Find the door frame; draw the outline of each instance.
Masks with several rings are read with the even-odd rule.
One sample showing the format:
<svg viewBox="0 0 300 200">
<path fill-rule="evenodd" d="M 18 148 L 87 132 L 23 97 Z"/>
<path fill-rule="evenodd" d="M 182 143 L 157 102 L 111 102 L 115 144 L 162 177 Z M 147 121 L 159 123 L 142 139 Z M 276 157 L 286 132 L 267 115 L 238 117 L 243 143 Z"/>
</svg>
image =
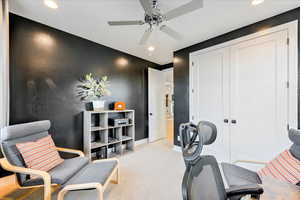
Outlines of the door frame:
<svg viewBox="0 0 300 200">
<path fill-rule="evenodd" d="M 163 73 L 167 72 L 172 71 L 173 76 L 172 85 L 172 91 L 174 96 L 174 68 L 168 68 L 160 71 L 164 72 Z M 173 121 L 174 119 L 174 109 L 173 111 Z"/>
<path fill-rule="evenodd" d="M 189 58 L 189 121 L 193 121 L 194 115 L 193 110 L 198 110 L 193 105 L 192 91 L 193 89 L 193 65 L 195 58 L 199 55 L 203 54 L 220 49 L 232 46 L 245 41 L 254 39 L 263 36 L 277 32 L 286 30 L 288 33 L 289 42 L 288 51 L 288 66 L 289 70 L 288 74 L 289 78 L 289 96 L 288 94 L 289 100 L 289 114 L 288 119 L 290 127 L 298 128 L 298 20 L 296 20 L 291 22 L 280 25 L 267 29 L 262 30 L 255 33 L 226 42 L 213 46 L 200 50 L 190 53 Z"/>
</svg>

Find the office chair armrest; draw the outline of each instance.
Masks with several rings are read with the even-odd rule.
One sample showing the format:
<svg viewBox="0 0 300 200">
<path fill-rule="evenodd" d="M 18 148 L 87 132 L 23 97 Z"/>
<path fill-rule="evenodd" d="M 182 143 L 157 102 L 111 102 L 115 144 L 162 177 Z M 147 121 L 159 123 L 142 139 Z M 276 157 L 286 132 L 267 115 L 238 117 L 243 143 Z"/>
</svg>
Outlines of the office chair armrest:
<svg viewBox="0 0 300 200">
<path fill-rule="evenodd" d="M 15 166 L 10 164 L 7 159 L 3 158 L 1 159 L 0 160 L 0 164 L 3 168 L 4 169 L 11 172 L 23 174 L 35 175 L 41 177 L 43 177 L 42 178 L 44 182 L 44 200 L 51 200 L 51 177 L 49 173 L 43 171 L 26 168 Z"/>
<path fill-rule="evenodd" d="M 62 152 L 74 154 L 78 155 L 80 157 L 84 157 L 85 156 L 83 152 L 78 150 L 72 149 L 63 148 L 59 147 L 56 147 L 56 149 L 60 152 Z"/>
<path fill-rule="evenodd" d="M 234 196 L 249 195 L 257 196 L 261 195 L 264 191 L 262 187 L 260 185 L 254 184 L 253 185 L 235 186 L 231 187 L 227 189 L 226 190 L 227 196 L 230 197 Z"/>
</svg>

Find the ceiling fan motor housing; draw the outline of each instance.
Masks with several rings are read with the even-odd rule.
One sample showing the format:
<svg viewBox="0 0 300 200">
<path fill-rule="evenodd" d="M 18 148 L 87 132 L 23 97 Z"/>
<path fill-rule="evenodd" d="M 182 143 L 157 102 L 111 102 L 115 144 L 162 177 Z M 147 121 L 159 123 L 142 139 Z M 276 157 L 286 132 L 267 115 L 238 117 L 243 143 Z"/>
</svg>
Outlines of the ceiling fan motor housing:
<svg viewBox="0 0 300 200">
<path fill-rule="evenodd" d="M 145 18 L 145 22 L 149 24 L 150 26 L 154 25 L 158 25 L 157 26 L 162 23 L 164 19 L 162 15 L 160 14 L 147 15 L 146 13 Z"/>
<path fill-rule="evenodd" d="M 152 4 L 153 8 L 157 8 L 158 2 L 158 0 L 153 0 L 153 2 L 152 3 L 154 4 Z"/>
<path fill-rule="evenodd" d="M 137 25 L 141 25 L 148 24 L 150 27 L 146 29 L 140 41 L 141 45 L 145 44 L 149 39 L 153 30 L 153 25 L 161 27 L 158 29 L 164 33 L 176 40 L 180 40 L 182 38 L 180 34 L 171 28 L 165 25 L 159 26 L 166 21 L 169 21 L 173 19 L 194 11 L 198 9 L 203 7 L 203 0 L 191 0 L 189 2 L 169 11 L 166 13 L 162 13 L 159 8 L 159 0 L 138 0 L 145 11 L 144 20 L 113 21 L 109 21 L 108 24 L 112 26 Z"/>
</svg>

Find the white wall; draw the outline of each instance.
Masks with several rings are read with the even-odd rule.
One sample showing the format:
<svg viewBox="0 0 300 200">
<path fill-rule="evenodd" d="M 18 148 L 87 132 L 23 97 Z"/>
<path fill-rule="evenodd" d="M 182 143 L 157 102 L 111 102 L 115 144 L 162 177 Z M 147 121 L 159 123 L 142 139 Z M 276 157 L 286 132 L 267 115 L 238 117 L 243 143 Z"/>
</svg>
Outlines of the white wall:
<svg viewBox="0 0 300 200">
<path fill-rule="evenodd" d="M 8 4 L 8 0 L 2 0 L 0 4 L 0 128 L 4 127 L 4 126 L 8 125 L 9 121 L 9 21 Z"/>
</svg>

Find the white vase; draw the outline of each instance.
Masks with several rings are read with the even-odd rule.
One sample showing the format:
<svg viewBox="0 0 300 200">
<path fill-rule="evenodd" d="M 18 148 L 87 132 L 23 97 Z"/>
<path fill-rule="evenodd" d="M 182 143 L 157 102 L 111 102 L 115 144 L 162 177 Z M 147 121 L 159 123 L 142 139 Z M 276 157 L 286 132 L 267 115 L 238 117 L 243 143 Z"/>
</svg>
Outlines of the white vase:
<svg viewBox="0 0 300 200">
<path fill-rule="evenodd" d="M 96 101 L 92 101 L 93 106 L 93 110 L 95 111 L 99 111 L 104 110 L 105 105 L 105 101 L 103 100 L 94 100 Z"/>
</svg>

